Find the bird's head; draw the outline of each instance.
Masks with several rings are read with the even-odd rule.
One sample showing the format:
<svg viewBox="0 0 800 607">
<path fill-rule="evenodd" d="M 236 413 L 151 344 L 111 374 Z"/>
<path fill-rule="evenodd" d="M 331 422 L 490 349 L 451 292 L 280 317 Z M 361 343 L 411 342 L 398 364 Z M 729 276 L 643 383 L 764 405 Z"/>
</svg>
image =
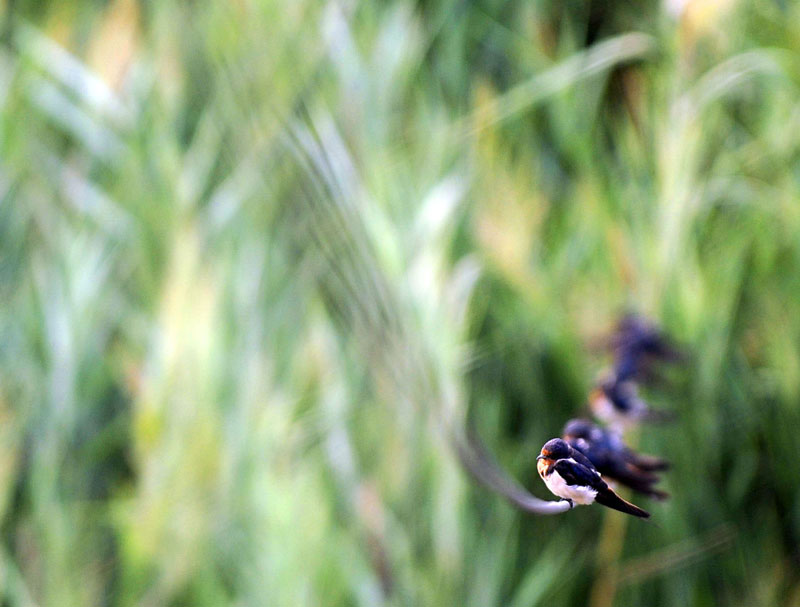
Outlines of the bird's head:
<svg viewBox="0 0 800 607">
<path fill-rule="evenodd" d="M 537 461 L 545 460 L 546 461 L 552 461 L 570 457 L 572 451 L 570 446 L 562 439 L 557 438 L 548 441 L 542 448 L 540 454 L 537 458 Z"/>
<path fill-rule="evenodd" d="M 583 419 L 573 419 L 568 421 L 563 430 L 563 435 L 566 440 L 572 440 L 581 439 L 590 440 L 592 437 L 592 433 L 596 426 L 590 421 Z"/>
</svg>

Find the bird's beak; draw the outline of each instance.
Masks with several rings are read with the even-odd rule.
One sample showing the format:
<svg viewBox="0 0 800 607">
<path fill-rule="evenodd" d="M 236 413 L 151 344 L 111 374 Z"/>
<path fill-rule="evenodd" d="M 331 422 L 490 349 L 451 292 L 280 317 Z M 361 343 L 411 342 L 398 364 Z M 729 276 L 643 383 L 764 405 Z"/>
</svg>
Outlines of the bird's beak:
<svg viewBox="0 0 800 607">
<path fill-rule="evenodd" d="M 546 456 L 544 455 L 541 455 L 537 456 L 536 460 L 538 461 L 542 459 L 545 459 Z"/>
</svg>

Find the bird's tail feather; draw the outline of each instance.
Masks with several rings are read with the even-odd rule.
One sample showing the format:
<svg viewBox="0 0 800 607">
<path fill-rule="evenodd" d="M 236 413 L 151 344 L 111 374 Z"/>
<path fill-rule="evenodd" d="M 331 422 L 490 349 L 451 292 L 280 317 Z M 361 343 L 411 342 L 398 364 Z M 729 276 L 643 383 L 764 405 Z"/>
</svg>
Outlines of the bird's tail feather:
<svg viewBox="0 0 800 607">
<path fill-rule="evenodd" d="M 649 423 L 667 423 L 675 421 L 678 416 L 672 411 L 660 409 L 648 409 L 640 415 L 640 420 Z"/>
<path fill-rule="evenodd" d="M 652 473 L 640 472 L 635 472 L 624 469 L 614 470 L 613 479 L 622 484 L 639 493 L 658 500 L 664 500 L 668 498 L 669 494 L 654 488 L 653 485 L 659 481 L 658 477 Z"/>
<path fill-rule="evenodd" d="M 617 462 L 616 465 L 610 466 L 606 471 L 608 476 L 624 484 L 632 487 L 653 485 L 659 481 L 658 475 L 653 472 L 649 472 L 632 466 L 626 465 L 621 462 Z"/>
<path fill-rule="evenodd" d="M 630 463 L 643 471 L 649 472 L 653 472 L 667 470 L 670 466 L 669 462 L 655 456 L 646 455 L 637 453 L 629 459 Z"/>
<path fill-rule="evenodd" d="M 651 484 L 641 483 L 623 483 L 625 484 L 634 491 L 655 500 L 664 501 L 670 497 L 669 493 L 653 488 Z"/>
<path fill-rule="evenodd" d="M 649 518 L 650 514 L 644 510 L 625 500 L 620 497 L 609 488 L 597 493 L 595 500 L 596 502 L 607 507 L 642 518 Z"/>
<path fill-rule="evenodd" d="M 667 500 L 671 495 L 667 492 L 663 491 L 650 487 L 645 488 L 635 489 L 635 490 L 651 498 L 656 500 L 661 501 Z"/>
</svg>

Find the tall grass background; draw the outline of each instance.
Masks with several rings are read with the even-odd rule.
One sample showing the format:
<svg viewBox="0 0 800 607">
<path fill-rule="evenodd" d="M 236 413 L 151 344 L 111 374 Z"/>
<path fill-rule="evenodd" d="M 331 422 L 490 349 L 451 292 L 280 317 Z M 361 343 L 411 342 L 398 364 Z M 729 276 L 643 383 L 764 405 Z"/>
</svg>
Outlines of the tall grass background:
<svg viewBox="0 0 800 607">
<path fill-rule="evenodd" d="M 476 0 L 156 2 L 5 1 L 0 74 L 0 583 L 3 605 L 242 605 L 800 605 L 800 4 L 791 1 L 571 2 Z M 592 380 L 608 361 L 593 345 L 628 308 L 658 320 L 688 351 L 690 362 L 646 394 L 654 404 L 677 412 L 675 425 L 643 429 L 636 438 L 642 450 L 668 457 L 670 502 L 650 504 L 654 525 L 592 507 L 547 517 L 521 513 L 470 479 L 447 438 L 452 429 L 473 425 L 512 476 L 543 499 L 548 496 L 535 472 L 535 455 L 568 418 L 582 413 Z"/>
</svg>

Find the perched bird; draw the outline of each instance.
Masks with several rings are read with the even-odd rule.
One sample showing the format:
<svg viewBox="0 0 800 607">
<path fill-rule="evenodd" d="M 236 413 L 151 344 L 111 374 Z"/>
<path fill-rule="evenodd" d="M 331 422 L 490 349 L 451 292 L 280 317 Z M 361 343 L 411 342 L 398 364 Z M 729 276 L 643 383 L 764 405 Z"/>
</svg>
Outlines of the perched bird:
<svg viewBox="0 0 800 607">
<path fill-rule="evenodd" d="M 665 460 L 656 457 L 643 455 L 637 453 L 624 444 L 622 439 L 617 433 L 600 427 L 587 420 L 581 419 L 572 419 L 565 425 L 562 437 L 569 445 L 586 456 L 605 479 L 615 481 L 653 499 L 666 499 L 670 495 L 653 487 L 660 479 L 654 472 L 667 469 L 669 465 Z"/>
<path fill-rule="evenodd" d="M 555 495 L 569 502 L 571 507 L 576 504 L 587 505 L 595 502 L 613 509 L 642 518 L 649 518 L 649 513 L 619 497 L 607 484 L 586 456 L 563 440 L 556 438 L 545 443 L 537 460 L 537 470 L 548 489 Z"/>
<path fill-rule="evenodd" d="M 609 345 L 614 355 L 614 372 L 616 377 L 623 381 L 634 379 L 642 381 L 651 378 L 653 374 L 652 365 L 653 361 L 672 362 L 677 362 L 683 359 L 684 355 L 656 325 L 637 315 L 627 314 L 621 318 L 614 333 L 609 341 Z"/>
<path fill-rule="evenodd" d="M 631 380 L 620 379 L 612 373 L 603 377 L 589 395 L 589 404 L 593 414 L 598 420 L 612 427 L 618 431 L 641 422 L 663 422 L 671 420 L 674 416 L 671 412 L 654 410 L 639 396 L 637 384 Z"/>
</svg>

